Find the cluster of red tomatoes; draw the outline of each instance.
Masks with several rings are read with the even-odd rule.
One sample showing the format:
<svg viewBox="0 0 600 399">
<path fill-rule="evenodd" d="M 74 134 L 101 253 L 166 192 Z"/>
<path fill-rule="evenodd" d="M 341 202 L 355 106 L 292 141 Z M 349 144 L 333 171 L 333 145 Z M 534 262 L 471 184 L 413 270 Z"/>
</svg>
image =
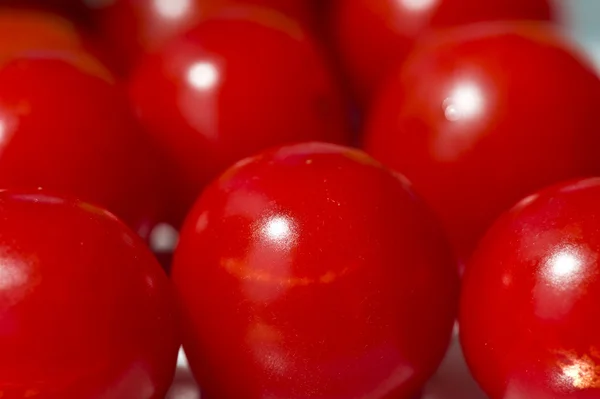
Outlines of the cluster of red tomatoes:
<svg viewBox="0 0 600 399">
<path fill-rule="evenodd" d="M 559 11 L 545 0 L 0 0 L 0 221 L 0 399 L 163 399 L 172 383 L 179 347 L 182 342 L 194 375 L 207 399 L 414 399 L 444 358 L 457 317 L 462 345 L 472 375 L 491 399 L 600 399 L 600 177 L 600 99 L 600 79 L 583 52 L 562 33 Z M 154 231 L 167 223 L 180 233 L 169 278 L 149 247 Z"/>
</svg>

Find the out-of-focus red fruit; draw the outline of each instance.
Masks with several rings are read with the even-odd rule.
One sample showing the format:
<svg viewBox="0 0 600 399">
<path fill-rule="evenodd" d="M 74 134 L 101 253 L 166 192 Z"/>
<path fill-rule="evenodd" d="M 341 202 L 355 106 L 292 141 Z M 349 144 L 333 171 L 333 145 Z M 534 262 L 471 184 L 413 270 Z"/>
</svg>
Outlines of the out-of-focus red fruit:
<svg viewBox="0 0 600 399">
<path fill-rule="evenodd" d="M 136 63 L 141 55 L 157 50 L 168 41 L 193 27 L 206 19 L 217 11 L 227 7 L 248 4 L 268 7 L 280 12 L 312 28 L 316 23 L 316 12 L 313 0 L 117 0 L 110 2 L 101 2 L 91 8 L 95 23 L 100 32 L 110 43 L 114 49 L 116 56 L 123 60 L 123 68 L 127 70 Z"/>
<path fill-rule="evenodd" d="M 553 20 L 554 13 L 549 0 L 334 0 L 334 6 L 331 13 L 333 19 L 332 26 L 336 47 L 358 101 L 365 107 L 370 103 L 386 78 L 397 66 L 405 60 L 418 39 L 431 30 L 485 21 L 512 20 Z"/>
<path fill-rule="evenodd" d="M 0 63 L 17 56 L 42 54 L 54 51 L 83 51 L 92 54 L 102 62 L 112 68 L 116 63 L 110 56 L 109 52 L 103 42 L 87 30 L 56 13 L 41 10 L 34 8 L 10 8 L 3 5 L 0 9 Z"/>
<path fill-rule="evenodd" d="M 185 331 L 184 347 L 197 380 L 207 397 L 224 399 L 299 398 L 412 398 L 434 372 L 444 355 L 451 335 L 458 292 L 456 267 L 441 228 L 429 211 L 412 192 L 403 178 L 387 170 L 360 151 L 330 144 L 308 143 L 277 148 L 239 162 L 206 189 L 187 218 L 175 256 L 173 278 L 183 306 Z"/>
<path fill-rule="evenodd" d="M 5 398 L 81 399 L 87 398 L 136 399 L 163 399 L 173 379 L 179 343 L 177 312 L 169 281 L 143 242 L 111 214 L 86 203 L 40 191 L 7 190 L 0 193 L 0 325 L 0 397 Z"/>
<path fill-rule="evenodd" d="M 13 9 L 0 7 L 0 60 L 26 51 L 41 51 L 82 49 L 84 45 L 84 39 L 74 25 L 66 19 L 56 14 L 35 10 Z"/>
<path fill-rule="evenodd" d="M 567 182 L 551 187 L 526 198 L 499 219 L 488 232 L 467 268 L 464 280 L 460 319 L 462 343 L 467 361 L 474 376 L 491 399 L 518 398 L 561 399 L 592 399 L 600 396 L 600 307 L 600 207 L 600 178 L 594 178 Z"/>
<path fill-rule="evenodd" d="M 268 147 L 285 143 L 315 140 L 344 143 L 349 140 L 349 129 L 342 98 L 333 76 L 311 40 L 295 23 L 279 14 L 253 8 L 239 8 L 213 18 L 174 40 L 155 55 L 147 57 L 133 75 L 130 88 L 131 99 L 141 122 L 165 151 L 170 162 L 175 170 L 172 208 L 175 212 L 173 223 L 177 226 L 206 183 L 235 161 Z"/>
<path fill-rule="evenodd" d="M 107 2 L 101 2 L 91 8 L 93 22 L 100 36 L 104 38 L 116 58 L 120 60 L 118 67 L 121 73 L 127 74 L 143 54 L 157 50 L 169 40 L 205 19 L 214 9 L 211 1 L 199 0 L 119 0 Z"/>
<path fill-rule="evenodd" d="M 68 194 L 105 207 L 123 219 L 144 237 L 159 216 L 160 206 L 156 184 L 160 179 L 156 171 L 149 141 L 141 132 L 130 112 L 125 96 L 117 87 L 110 74 L 94 59 L 84 53 L 74 52 L 55 52 L 26 57 L 15 58 L 0 66 L 0 188 L 22 188 L 41 187 Z"/>
<path fill-rule="evenodd" d="M 460 30 L 420 49 L 390 80 L 373 110 L 366 135 L 366 150 L 381 161 L 404 174 L 413 182 L 415 189 L 431 205 L 441 218 L 458 254 L 464 259 L 468 258 L 481 236 L 498 215 L 524 196 L 547 185 L 566 179 L 600 174 L 600 160 L 597 149 L 600 145 L 600 81 L 594 70 L 570 43 L 553 29 L 535 24 L 489 24 Z"/>
</svg>

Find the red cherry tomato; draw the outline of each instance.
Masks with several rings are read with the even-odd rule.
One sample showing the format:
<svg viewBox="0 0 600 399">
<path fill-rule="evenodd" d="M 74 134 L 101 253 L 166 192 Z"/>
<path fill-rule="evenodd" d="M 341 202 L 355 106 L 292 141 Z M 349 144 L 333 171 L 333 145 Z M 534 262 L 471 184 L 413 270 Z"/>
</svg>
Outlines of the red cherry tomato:
<svg viewBox="0 0 600 399">
<path fill-rule="evenodd" d="M 40 50 L 67 50 L 80 49 L 84 47 L 84 41 L 80 33 L 68 20 L 53 13 L 31 10 L 0 8 L 0 60 L 25 51 Z"/>
<path fill-rule="evenodd" d="M 62 52 L 14 59 L 0 66 L 0 188 L 25 187 L 42 187 L 66 193 L 110 209 L 144 236 L 158 217 L 161 203 L 155 191 L 155 180 L 159 180 L 152 165 L 153 161 L 147 139 L 141 134 L 131 114 L 125 97 L 102 66 L 84 53 Z"/>
<path fill-rule="evenodd" d="M 55 51 L 83 51 L 92 54 L 111 67 L 115 64 L 104 44 L 86 30 L 81 28 L 62 16 L 53 12 L 44 11 L 33 8 L 16 8 L 0 7 L 0 63 L 23 54 L 37 54 Z"/>
<path fill-rule="evenodd" d="M 405 60 L 417 40 L 430 30 L 484 21 L 505 20 L 553 20 L 553 12 L 548 0 L 354 0 L 334 0 L 333 19 L 334 38 L 338 52 L 359 102 L 366 106 L 371 101 L 386 77 L 393 72 L 396 66 Z"/>
<path fill-rule="evenodd" d="M 239 162 L 208 187 L 195 205 L 182 231 L 173 266 L 173 278 L 181 300 L 186 321 L 184 344 L 195 377 L 208 397 L 227 399 L 278 397 L 292 398 L 411 398 L 434 372 L 447 348 L 453 324 L 458 281 L 454 263 L 440 227 L 403 179 L 384 168 L 360 151 L 330 144 L 310 143 L 278 148 Z"/>
<path fill-rule="evenodd" d="M 173 206 L 176 212 L 174 224 L 178 224 L 205 184 L 235 161 L 268 147 L 293 142 L 316 140 L 344 143 L 348 138 L 349 129 L 341 96 L 325 63 L 309 38 L 293 23 L 280 15 L 254 9 L 242 8 L 222 15 L 204 23 L 170 43 L 158 54 L 147 58 L 133 76 L 130 87 L 131 98 L 142 123 L 165 151 L 176 171 L 174 179 L 178 181 Z"/>
<path fill-rule="evenodd" d="M 246 3 L 270 7 L 291 17 L 298 19 L 301 23 L 313 25 L 314 14 L 312 1 L 304 0 L 118 0 L 120 1 L 105 2 L 92 9 L 94 19 L 98 29 L 112 44 L 118 56 L 125 61 L 125 69 L 136 63 L 140 55 L 157 50 L 168 41 L 186 31 L 205 19 L 218 10 L 228 6 Z"/>
<path fill-rule="evenodd" d="M 0 194 L 0 338 L 0 396 L 4 398 L 32 398 L 55 399 L 60 398 L 163 399 L 173 378 L 178 348 L 174 300 L 169 282 L 156 261 L 141 240 L 108 212 L 85 203 L 47 194 L 41 191 L 5 191 Z"/>
<path fill-rule="evenodd" d="M 170 39 L 185 31 L 204 19 L 214 10 L 209 1 L 199 0 L 120 0 L 109 2 L 102 2 L 91 8 L 93 21 L 100 34 L 106 39 L 113 50 L 116 58 L 121 60 L 120 70 L 126 74 L 142 54 L 154 51 L 159 48 Z"/>
<path fill-rule="evenodd" d="M 600 279 L 600 207 L 600 179 L 595 178 L 561 184 L 544 190 L 525 199 L 499 219 L 484 238 L 466 272 L 461 303 L 461 339 L 468 363 L 474 375 L 491 399 L 518 398 L 588 399 L 600 396 L 600 372 L 597 365 L 600 361 Z"/>
<path fill-rule="evenodd" d="M 479 238 L 498 215 L 524 196 L 549 184 L 566 179 L 600 174 L 600 159 L 596 150 L 600 142 L 600 117 L 600 81 L 594 72 L 566 40 L 553 31 L 540 26 L 491 24 L 461 31 L 444 40 L 423 48 L 390 81 L 374 110 L 366 138 L 368 152 L 407 176 L 442 219 L 460 257 L 468 258 Z"/>
</svg>

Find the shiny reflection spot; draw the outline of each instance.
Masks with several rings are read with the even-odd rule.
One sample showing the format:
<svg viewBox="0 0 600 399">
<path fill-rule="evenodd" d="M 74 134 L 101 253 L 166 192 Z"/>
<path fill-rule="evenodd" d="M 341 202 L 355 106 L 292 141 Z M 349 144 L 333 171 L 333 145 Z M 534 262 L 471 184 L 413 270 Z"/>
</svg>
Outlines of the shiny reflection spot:
<svg viewBox="0 0 600 399">
<path fill-rule="evenodd" d="M 528 196 L 521 200 L 516 206 L 516 208 L 521 209 L 525 208 L 526 207 L 534 202 L 539 198 L 539 194 L 536 193 Z"/>
<path fill-rule="evenodd" d="M 279 241 L 283 241 L 289 239 L 291 233 L 291 229 L 289 221 L 284 217 L 274 217 L 268 221 L 264 229 L 264 233 L 270 240 Z"/>
<path fill-rule="evenodd" d="M 446 119 L 450 122 L 473 118 L 481 114 L 484 104 L 482 92 L 478 85 L 471 83 L 461 83 L 454 89 L 449 97 L 445 99 L 443 106 Z"/>
<path fill-rule="evenodd" d="M 573 352 L 562 351 L 557 354 L 566 359 L 558 362 L 562 375 L 566 382 L 574 388 L 581 389 L 595 389 L 600 388 L 600 367 L 597 363 L 598 357 L 597 349 L 592 348 L 589 354 L 584 354 L 580 356 Z"/>
<path fill-rule="evenodd" d="M 8 259 L 10 260 L 5 260 L 0 263 L 0 291 L 10 290 L 22 287 L 27 283 L 28 276 L 27 273 L 21 265 L 13 263 L 15 261 Z"/>
<path fill-rule="evenodd" d="M 541 265 L 540 277 L 532 291 L 536 316 L 545 320 L 561 320 L 569 314 L 587 289 L 587 282 L 589 282 L 590 273 L 594 273 L 593 268 L 585 267 L 591 262 L 595 262 L 594 257 L 583 247 L 564 245 L 549 255 Z M 561 234 L 560 229 L 554 234 Z M 540 240 L 545 239 L 540 236 Z"/>
<path fill-rule="evenodd" d="M 574 387 L 582 389 L 593 387 L 597 384 L 597 377 L 594 364 L 584 360 L 585 361 L 579 361 L 571 365 L 563 367 L 563 373 L 566 377 L 570 378 Z"/>
<path fill-rule="evenodd" d="M 399 0 L 401 6 L 412 11 L 421 11 L 426 10 L 432 8 L 436 3 L 437 5 L 438 0 Z"/>
<path fill-rule="evenodd" d="M 202 232 L 207 228 L 209 220 L 208 219 L 208 214 L 205 210 L 199 217 L 196 224 L 196 232 L 198 233 Z"/>
<path fill-rule="evenodd" d="M 7 130 L 7 127 L 6 122 L 2 120 L 0 120 L 0 143 L 2 143 L 5 141 L 8 128 Z"/>
<path fill-rule="evenodd" d="M 116 215 L 115 215 L 109 211 L 98 206 L 93 205 L 84 201 L 76 200 L 74 204 L 80 209 L 86 212 L 113 220 L 119 220 Z M 59 198 L 58 198 L 58 201 L 67 202 Z M 60 202 L 55 202 L 58 203 Z"/>
<path fill-rule="evenodd" d="M 568 253 L 561 253 L 557 255 L 551 259 L 551 266 L 553 275 L 557 278 L 563 278 L 570 275 L 577 270 L 579 266 L 579 262 L 577 258 L 572 254 L 567 252 Z"/>
<path fill-rule="evenodd" d="M 41 203 L 50 204 L 62 204 L 66 202 L 64 199 L 57 197 L 49 195 L 43 194 L 16 194 L 11 197 L 14 199 L 27 202 Z"/>
<path fill-rule="evenodd" d="M 178 231 L 174 227 L 170 225 L 165 223 L 161 223 L 154 228 L 150 234 L 150 245 L 151 249 L 155 252 L 164 253 L 168 253 L 173 252 L 178 242 L 179 236 Z"/>
<path fill-rule="evenodd" d="M 192 4 L 192 0 L 154 0 L 154 7 L 158 14 L 163 17 L 167 19 L 176 19 L 180 18 L 184 16 L 190 11 Z"/>
<path fill-rule="evenodd" d="M 174 386 L 172 388 L 167 397 L 167 399 L 200 399 L 201 395 L 196 386 L 191 383 L 187 385 L 180 384 L 176 381 Z"/>
<path fill-rule="evenodd" d="M 550 281 L 553 285 L 560 286 L 571 283 L 576 283 L 579 279 L 581 265 L 581 261 L 578 253 L 574 249 L 566 248 L 550 257 L 546 264 L 546 279 Z"/>
<path fill-rule="evenodd" d="M 199 90 L 207 90 L 213 88 L 217 83 L 219 78 L 219 74 L 217 69 L 214 64 L 210 63 L 211 62 L 202 61 L 193 64 L 188 70 L 187 79 L 191 86 Z"/>
<path fill-rule="evenodd" d="M 180 369 L 187 369 L 189 368 L 189 364 L 184 350 L 181 346 L 178 352 L 177 363 L 177 368 Z"/>
</svg>

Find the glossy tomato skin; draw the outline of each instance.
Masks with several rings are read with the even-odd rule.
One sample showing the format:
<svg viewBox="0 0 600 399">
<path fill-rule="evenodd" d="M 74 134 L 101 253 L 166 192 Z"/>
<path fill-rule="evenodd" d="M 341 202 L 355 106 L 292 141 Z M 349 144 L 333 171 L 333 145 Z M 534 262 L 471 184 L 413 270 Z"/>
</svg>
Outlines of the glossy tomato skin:
<svg viewBox="0 0 600 399">
<path fill-rule="evenodd" d="M 440 216 L 459 256 L 467 260 L 481 235 L 497 216 L 521 198 L 542 187 L 563 180 L 600 174 L 600 165 L 595 149 L 599 142 L 600 120 L 597 115 L 600 104 L 600 81 L 593 70 L 569 43 L 552 30 L 532 25 L 483 25 L 461 31 L 424 47 L 389 82 L 371 116 L 365 139 L 365 147 L 371 155 L 406 175 L 413 183 L 417 192 L 423 196 Z"/>
<path fill-rule="evenodd" d="M 231 0 L 225 6 L 232 6 L 244 4 L 268 8 L 278 11 L 293 19 L 307 29 L 314 28 L 318 21 L 318 13 L 322 2 L 318 0 Z"/>
<path fill-rule="evenodd" d="M 571 399 L 594 398 L 600 395 L 599 373 L 598 369 L 600 338 L 599 309 L 597 305 L 600 298 L 600 232 L 598 228 L 600 192 L 600 178 L 573 181 L 553 186 L 525 199 L 498 220 L 483 239 L 464 277 L 460 321 L 462 342 L 467 361 L 475 377 L 492 399 L 509 398 Z"/>
<path fill-rule="evenodd" d="M 395 70 L 398 65 L 405 61 L 417 41 L 433 30 L 486 21 L 513 20 L 538 20 L 547 21 L 555 19 L 554 12 L 548 0 L 491 0 L 487 1 L 473 0 L 408 0 L 404 1 L 392 0 L 334 0 L 332 15 L 333 38 L 339 55 L 358 100 L 363 106 L 367 106 L 373 99 L 387 76 Z"/>
<path fill-rule="evenodd" d="M 81 36 L 74 26 L 69 21 L 58 15 L 48 12 L 36 10 L 0 8 L 0 57 L 4 57 L 33 49 L 54 50 L 75 49 L 83 47 L 83 41 Z"/>
<path fill-rule="evenodd" d="M 0 193 L 0 219 L 0 350 L 2 354 L 0 365 L 0 393 L 4 398 L 76 399 L 99 398 L 122 399 L 163 399 L 173 378 L 179 342 L 174 296 L 169 281 L 143 242 L 135 234 L 108 212 L 82 202 L 37 191 L 4 191 Z"/>
<path fill-rule="evenodd" d="M 88 52 L 99 58 L 108 65 L 112 64 L 109 55 L 102 46 L 100 42 L 87 31 L 64 16 L 48 10 L 26 7 L 8 7 L 3 4 L 0 8 L 0 62 L 22 54 L 33 54 L 46 53 L 54 51 L 81 51 Z"/>
<path fill-rule="evenodd" d="M 155 51 L 174 37 L 207 18 L 214 10 L 209 1 L 199 0 L 191 0 L 178 2 L 173 8 L 173 2 L 166 0 L 162 1 L 142 0 L 119 0 L 119 1 L 101 3 L 98 8 L 90 8 L 94 25 L 99 34 L 106 39 L 114 54 L 122 62 L 118 65 L 120 73 L 127 74 L 143 54 Z"/>
<path fill-rule="evenodd" d="M 70 15 L 56 11 L 57 4 L 45 3 L 45 6 L 15 0 L 14 4 L 10 2 L 0 2 L 0 63 L 17 56 L 46 54 L 57 51 L 74 51 L 88 53 L 109 68 L 113 73 L 120 71 L 120 63 L 116 59 L 103 38 L 98 37 L 95 31 L 89 29 L 90 23 L 84 19 L 75 19 Z M 78 1 L 71 1 L 75 5 Z"/>
<path fill-rule="evenodd" d="M 119 90 L 111 75 L 94 59 L 87 54 L 75 51 L 65 51 L 13 58 L 0 66 L 0 124 L 2 135 L 0 146 L 0 188 L 34 188 L 41 187 L 72 195 L 111 210 L 143 236 L 160 215 L 161 201 L 154 183 L 161 178 L 154 169 L 152 151 L 149 142 L 136 124 L 123 92 Z"/>
<path fill-rule="evenodd" d="M 215 13 L 224 8 L 246 4 L 271 8 L 297 20 L 301 23 L 312 27 L 315 23 L 314 5 L 312 0 L 187 0 L 176 2 L 169 0 L 156 1 L 150 0 L 120 0 L 105 3 L 91 9 L 95 24 L 100 33 L 109 40 L 117 56 L 125 61 L 122 67 L 126 70 L 135 65 L 141 55 L 158 50 L 167 42 L 205 20 Z"/>
<path fill-rule="evenodd" d="M 445 353 L 451 333 L 457 296 L 457 277 L 454 263 L 439 226 L 402 178 L 383 168 L 362 152 L 333 144 L 308 143 L 277 148 L 239 162 L 206 189 L 186 221 L 175 256 L 172 276 L 182 303 L 185 328 L 184 346 L 196 378 L 208 398 L 245 399 L 272 397 L 299 398 L 411 398 L 435 370 Z"/>
<path fill-rule="evenodd" d="M 156 55 L 147 57 L 132 78 L 130 86 L 131 99 L 142 124 L 164 150 L 175 171 L 173 180 L 177 182 L 173 206 L 178 212 L 174 224 L 178 224 L 205 184 L 237 160 L 269 147 L 281 144 L 312 140 L 344 143 L 349 140 L 349 130 L 342 98 L 330 72 L 311 40 L 295 23 L 277 14 L 257 9 L 241 8 L 215 17 L 176 39 Z"/>
</svg>

